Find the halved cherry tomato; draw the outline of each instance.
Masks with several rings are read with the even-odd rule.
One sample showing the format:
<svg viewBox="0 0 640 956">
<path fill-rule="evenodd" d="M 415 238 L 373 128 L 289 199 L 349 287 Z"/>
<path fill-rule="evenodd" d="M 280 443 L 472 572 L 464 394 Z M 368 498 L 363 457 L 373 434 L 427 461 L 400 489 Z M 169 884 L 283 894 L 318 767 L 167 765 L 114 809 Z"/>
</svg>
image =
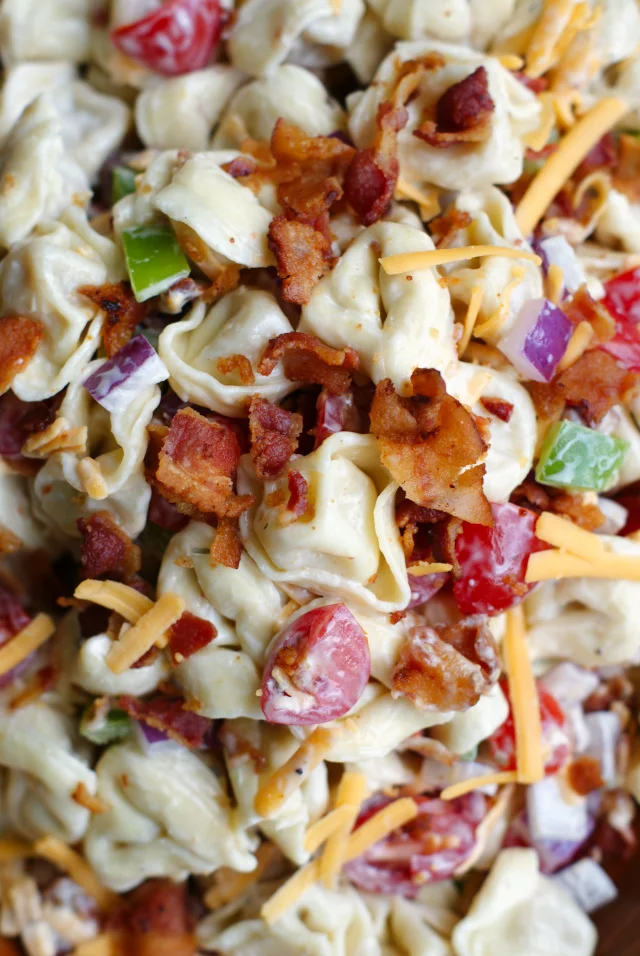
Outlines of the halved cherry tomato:
<svg viewBox="0 0 640 956">
<path fill-rule="evenodd" d="M 535 535 L 535 526 L 538 516 L 532 511 L 509 503 L 491 505 L 495 526 L 487 527 L 464 522 L 456 541 L 456 553 L 462 573 L 454 585 L 454 594 L 461 612 L 466 615 L 482 614 L 495 615 L 519 603 L 532 589 L 524 581 L 528 559 L 531 553 L 546 547 Z"/>
<path fill-rule="evenodd" d="M 613 356 L 625 368 L 634 372 L 640 372 L 640 331 L 637 326 L 640 321 L 640 269 L 634 269 L 614 277 L 605 283 L 605 296 L 603 302 L 616 320 L 616 335 L 599 347 Z"/>
<path fill-rule="evenodd" d="M 537 682 L 545 763 L 544 768 L 547 776 L 557 773 L 565 764 L 572 752 L 570 732 L 564 713 L 556 699 L 541 683 Z M 494 762 L 503 770 L 516 770 L 515 727 L 511 711 L 505 721 L 488 740 L 491 756 Z M 509 698 L 507 682 L 503 680 L 501 685 L 507 699 Z"/>
<path fill-rule="evenodd" d="M 419 576 L 408 573 L 408 579 L 411 591 L 411 597 L 406 609 L 411 609 L 422 605 L 432 598 L 446 584 L 450 576 L 448 572 L 438 572 L 431 574 Z"/>
<path fill-rule="evenodd" d="M 449 879 L 468 858 L 476 846 L 477 829 L 489 809 L 487 798 L 480 792 L 476 791 L 450 801 L 422 796 L 414 797 L 418 807 L 418 816 L 373 845 L 361 856 L 346 865 L 345 871 L 349 879 L 361 889 L 373 893 L 397 894 L 414 898 L 425 883 Z M 356 828 L 389 803 L 391 798 L 379 794 L 368 800 L 356 823 Z"/>
<path fill-rule="evenodd" d="M 16 634 L 30 623 L 31 618 L 12 593 L 0 586 L 0 647 L 12 639 Z M 11 670 L 0 676 L 0 688 L 10 685 L 16 677 L 26 669 L 30 660 L 30 655 Z"/>
<path fill-rule="evenodd" d="M 261 707 L 267 721 L 280 724 L 301 725 L 323 723 L 342 716 L 354 706 L 364 690 L 370 676 L 370 655 L 365 632 L 344 604 L 334 604 L 313 609 L 304 613 L 289 624 L 274 640 L 267 659 L 262 684 Z"/>
<path fill-rule="evenodd" d="M 179 75 L 197 70 L 206 66 L 220 38 L 224 21 L 223 14 L 219 0 L 170 0 L 137 21 L 119 27 L 111 32 L 111 40 L 119 50 L 153 70 L 166 75 Z"/>
</svg>

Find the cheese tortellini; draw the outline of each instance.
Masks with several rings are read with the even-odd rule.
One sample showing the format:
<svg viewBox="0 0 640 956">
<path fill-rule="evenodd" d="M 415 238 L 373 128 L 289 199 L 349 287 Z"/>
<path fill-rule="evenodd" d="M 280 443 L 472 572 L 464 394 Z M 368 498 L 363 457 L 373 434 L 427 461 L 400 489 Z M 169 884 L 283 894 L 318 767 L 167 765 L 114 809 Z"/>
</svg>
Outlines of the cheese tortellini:
<svg viewBox="0 0 640 956">
<path fill-rule="evenodd" d="M 453 338 L 453 315 L 448 292 L 433 269 L 415 270 L 409 282 L 407 275 L 388 276 L 379 264 L 379 258 L 408 252 L 429 251 L 435 247 L 429 237 L 411 226 L 392 222 L 380 222 L 366 229 L 353 241 L 332 271 L 317 284 L 308 303 L 303 308 L 300 330 L 314 334 L 333 347 L 353 346 L 360 353 L 363 368 L 375 382 L 389 376 L 397 389 L 405 388 L 415 367 L 435 368 L 442 372 L 457 358 Z"/>
<path fill-rule="evenodd" d="M 408 124 L 398 133 L 398 154 L 401 176 L 409 182 L 434 184 L 445 189 L 482 188 L 491 185 L 511 182 L 521 175 L 525 148 L 522 137 L 538 126 L 539 106 L 535 96 L 495 59 L 475 52 L 466 47 L 426 41 L 400 42 L 381 64 L 370 87 L 356 99 L 350 116 L 349 127 L 355 143 L 360 147 L 370 146 L 375 133 L 378 107 L 393 94 L 403 64 L 431 53 L 441 54 L 445 62 L 443 67 L 427 71 L 418 88 L 417 94 L 407 105 L 409 116 Z M 490 133 L 483 142 L 452 145 L 445 149 L 432 147 L 413 134 L 426 112 L 431 109 L 446 90 L 467 77 L 481 65 L 486 69 L 490 95 L 496 107 L 490 116 Z"/>
<path fill-rule="evenodd" d="M 62 126 L 62 133 L 67 153 L 74 159 L 90 180 L 94 180 L 109 154 L 119 146 L 127 131 L 130 119 L 130 111 L 124 103 L 115 97 L 102 94 L 83 81 L 78 80 L 58 89 L 54 93 L 55 104 Z"/>
<path fill-rule="evenodd" d="M 640 647 L 640 631 L 637 625 L 637 608 L 640 597 L 640 583 L 631 581 L 582 578 L 570 578 L 552 582 L 546 582 L 538 586 L 527 599 L 524 606 L 528 624 L 529 645 L 536 658 L 566 658 L 586 667 L 600 667 L 627 662 L 635 657 Z M 640 543 L 625 537 L 602 535 L 602 539 L 613 554 L 640 556 Z"/>
<path fill-rule="evenodd" d="M 109 695 L 132 695 L 138 697 L 153 692 L 163 680 L 169 677 L 170 671 L 168 663 L 163 655 L 157 655 L 152 662 L 140 667 L 127 669 L 121 674 L 115 674 L 107 664 L 106 659 L 113 644 L 113 639 L 106 634 L 97 634 L 84 641 L 79 648 L 72 672 L 72 682 L 90 693 L 100 696 Z"/>
<path fill-rule="evenodd" d="M 482 0 L 432 0 L 427 4 L 418 0 L 367 0 L 369 6 L 380 19 L 385 29 L 395 37 L 406 40 L 415 40 L 428 37 L 447 42 L 463 43 L 470 41 L 472 46 L 484 47 L 506 24 L 515 6 L 516 0 L 493 0 L 488 4 Z"/>
<path fill-rule="evenodd" d="M 90 812 L 73 799 L 73 794 L 81 783 L 91 795 L 96 793 L 96 774 L 90 769 L 88 759 L 75 733 L 73 720 L 52 705 L 39 701 L 4 714 L 0 726 L 0 768 L 5 768 L 4 793 L 1 801 L 9 828 L 28 840 L 51 834 L 71 843 L 77 842 L 84 834 L 90 819 Z"/>
<path fill-rule="evenodd" d="M 499 684 L 495 684 L 488 693 L 480 697 L 479 701 L 466 711 L 454 714 L 451 720 L 433 728 L 432 735 L 443 743 L 454 753 L 462 755 L 474 750 L 481 742 L 491 736 L 505 721 L 509 714 L 509 704 Z"/>
<path fill-rule="evenodd" d="M 280 361 L 268 377 L 260 374 L 255 370 L 270 338 L 292 331 L 292 326 L 273 295 L 265 291 L 241 287 L 225 296 L 207 312 L 205 305 L 199 302 L 184 320 L 169 324 L 159 338 L 159 354 L 170 373 L 172 387 L 182 399 L 207 407 L 218 413 L 235 417 L 246 415 L 249 401 L 256 394 L 271 402 L 278 402 L 297 386 L 285 377 Z M 222 372 L 218 366 L 225 359 L 239 354 L 246 356 L 253 368 L 254 382 L 241 382 L 237 368 Z"/>
<path fill-rule="evenodd" d="M 73 65 L 62 61 L 53 61 L 49 62 L 25 62 L 6 69 L 0 91 L 0 142 L 4 142 L 6 137 L 26 107 L 41 94 L 66 85 L 75 79 L 75 70 Z"/>
<path fill-rule="evenodd" d="M 287 490 L 287 474 L 274 482 L 257 482 L 247 455 L 241 459 L 238 482 L 239 492 L 256 494 L 256 505 L 240 519 L 245 547 L 265 575 L 275 582 L 287 582 L 366 605 L 384 612 L 402 609 L 408 603 L 410 592 L 404 558 L 394 517 L 396 485 L 380 462 L 376 438 L 372 436 L 342 432 L 331 436 L 313 453 L 293 460 L 291 466 L 303 475 L 309 486 L 310 512 L 287 525 L 280 520 L 281 507 L 272 503 L 272 493 Z"/>
<path fill-rule="evenodd" d="M 489 876 L 471 905 L 469 912 L 454 929 L 452 941 L 457 956 L 538 956 L 545 953 L 552 953 L 556 956 L 593 956 L 596 944 L 596 930 L 589 919 L 573 900 L 558 884 L 540 875 L 536 850 L 515 848 L 504 850 L 500 853 Z"/>
<path fill-rule="evenodd" d="M 228 798 L 216 774 L 201 757 L 177 744 L 167 743 L 146 756 L 133 741 L 108 748 L 97 764 L 98 794 L 110 807 L 106 812 L 93 817 L 85 838 L 84 848 L 88 859 L 103 883 L 113 890 L 124 892 L 153 876 L 165 876 L 177 881 L 185 879 L 190 873 L 209 873 L 221 866 L 229 866 L 243 872 L 252 870 L 256 863 L 251 851 L 255 842 L 238 826 L 228 805 Z"/>
<path fill-rule="evenodd" d="M 83 63 L 88 58 L 92 12 L 95 6 L 94 0 L 3 0 L 0 12 L 0 54 L 5 65 L 28 60 L 44 61 L 57 59 Z"/>
<path fill-rule="evenodd" d="M 29 494 L 30 482 L 25 476 L 7 471 L 0 473 L 0 536 L 5 535 L 17 545 L 30 550 L 42 549 L 50 550 L 52 543 L 46 524 L 38 519 L 31 509 Z"/>
</svg>

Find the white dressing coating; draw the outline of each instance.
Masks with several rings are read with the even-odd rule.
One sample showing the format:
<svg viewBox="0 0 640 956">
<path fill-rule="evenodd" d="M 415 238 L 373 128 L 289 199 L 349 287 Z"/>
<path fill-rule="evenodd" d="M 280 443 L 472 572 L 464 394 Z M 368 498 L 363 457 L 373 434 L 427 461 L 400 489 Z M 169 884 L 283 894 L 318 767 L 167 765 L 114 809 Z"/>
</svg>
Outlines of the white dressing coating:
<svg viewBox="0 0 640 956">
<path fill-rule="evenodd" d="M 368 5 L 380 19 L 385 29 L 395 37 L 405 40 L 415 40 L 427 37 L 453 43 L 468 43 L 477 48 L 484 48 L 508 21 L 516 4 L 516 0 L 495 0 L 489 4 L 479 0 L 433 0 L 427 6 L 419 0 L 368 0 Z"/>
<path fill-rule="evenodd" d="M 170 670 L 164 655 L 158 654 L 150 664 L 141 667 L 128 669 L 121 674 L 115 674 L 107 664 L 106 659 L 114 641 L 106 634 L 97 634 L 87 639 L 80 645 L 71 674 L 72 682 L 91 694 L 99 696 L 114 695 L 124 695 L 143 696 L 155 690 L 161 682 L 169 676 Z"/>
<path fill-rule="evenodd" d="M 42 93 L 70 83 L 75 77 L 76 72 L 73 65 L 63 60 L 53 60 L 42 62 L 28 62 L 18 63 L 6 69 L 0 92 L 0 142 L 4 142 L 6 137 L 26 107 Z"/>
<path fill-rule="evenodd" d="M 329 345 L 339 348 L 349 345 L 360 353 L 363 369 L 376 382 L 389 376 L 398 390 L 406 386 L 415 367 L 435 368 L 443 372 L 456 357 L 453 335 L 453 315 L 447 290 L 441 286 L 435 269 L 416 270 L 412 275 L 387 276 L 378 261 L 381 257 L 408 252 L 429 251 L 435 247 L 427 234 L 405 224 L 381 222 L 366 229 L 353 241 L 332 271 L 315 286 L 310 300 L 303 308 L 299 329 L 316 335 Z"/>
<path fill-rule="evenodd" d="M 69 85 L 56 89 L 54 96 L 55 105 L 60 119 L 66 149 L 90 180 L 94 180 L 109 154 L 119 146 L 130 124 L 130 110 L 120 99 L 98 92 L 83 80 L 77 80 Z"/>
<path fill-rule="evenodd" d="M 29 550 L 43 549 L 50 550 L 52 543 L 46 524 L 38 519 L 31 509 L 29 494 L 30 486 L 30 480 L 24 476 L 11 472 L 4 466 L 0 476 L 0 530 L 7 531 L 21 542 L 23 547 Z"/>
<path fill-rule="evenodd" d="M 43 61 L 57 59 L 75 62 L 84 62 L 88 58 L 93 0 L 4 0 L 0 13 L 0 54 L 4 63 L 8 65 L 22 61 Z"/>
<path fill-rule="evenodd" d="M 452 752 L 461 755 L 468 753 L 489 737 L 502 725 L 509 715 L 509 704 L 499 684 L 495 684 L 485 695 L 481 696 L 477 703 L 464 712 L 454 714 L 451 720 L 432 729 L 432 736 L 439 740 Z"/>
</svg>

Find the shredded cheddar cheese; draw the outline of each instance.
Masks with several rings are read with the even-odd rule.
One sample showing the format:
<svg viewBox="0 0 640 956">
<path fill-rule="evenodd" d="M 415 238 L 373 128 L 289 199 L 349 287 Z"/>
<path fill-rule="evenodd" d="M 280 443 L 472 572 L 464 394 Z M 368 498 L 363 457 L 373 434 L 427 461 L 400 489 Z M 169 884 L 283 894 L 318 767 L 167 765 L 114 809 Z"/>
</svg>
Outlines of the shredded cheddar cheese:
<svg viewBox="0 0 640 956">
<path fill-rule="evenodd" d="M 507 320 L 509 313 L 510 300 L 513 293 L 522 280 L 523 275 L 516 275 L 507 285 L 499 296 L 500 302 L 498 309 L 481 324 L 476 324 L 473 333 L 475 337 L 484 338 L 488 335 L 496 334 L 500 330 Z"/>
<path fill-rule="evenodd" d="M 408 200 L 418 203 L 421 218 L 425 221 L 429 221 L 440 213 L 441 209 L 438 192 L 434 187 L 427 190 L 418 187 L 399 177 L 396 185 L 395 196 L 396 200 Z"/>
<path fill-rule="evenodd" d="M 304 842 L 305 850 L 312 854 L 338 830 L 344 826 L 351 818 L 351 808 L 347 805 L 342 805 L 334 808 L 314 823 L 307 829 Z"/>
<path fill-rule="evenodd" d="M 579 577 L 620 580 L 640 581 L 640 556 L 614 554 L 607 552 L 596 562 L 588 561 L 562 550 L 549 550 L 532 554 L 529 558 L 525 579 L 528 584 L 540 581 Z"/>
<path fill-rule="evenodd" d="M 535 530 L 537 538 L 557 548 L 564 548 L 572 554 L 587 561 L 598 561 L 607 555 L 603 541 L 599 536 L 579 527 L 569 520 L 549 512 L 543 512 L 538 519 Z"/>
<path fill-rule="evenodd" d="M 404 825 L 417 816 L 418 810 L 417 805 L 413 799 L 407 797 L 397 799 L 383 808 L 353 832 L 349 838 L 345 862 L 348 862 L 360 856 L 374 844 L 388 836 L 392 831 Z"/>
<path fill-rule="evenodd" d="M 479 285 L 473 287 L 464 322 L 462 335 L 458 344 L 458 355 L 461 357 L 468 347 L 482 304 L 484 293 L 483 287 Z"/>
<path fill-rule="evenodd" d="M 120 956 L 121 952 L 121 942 L 118 934 L 110 933 L 103 933 L 91 940 L 81 943 L 73 950 L 72 956 Z"/>
<path fill-rule="evenodd" d="M 420 561 L 408 568 L 409 574 L 416 577 L 425 576 L 431 574 L 451 571 L 453 567 L 452 565 L 448 563 Z"/>
<path fill-rule="evenodd" d="M 101 909 L 108 911 L 118 904 L 119 900 L 118 895 L 105 888 L 99 881 L 91 868 L 84 858 L 70 847 L 54 836 L 47 836 L 35 842 L 33 849 L 34 854 L 47 859 L 69 875 L 72 880 L 97 902 Z"/>
<path fill-rule="evenodd" d="M 318 860 L 314 861 L 298 869 L 288 881 L 282 885 L 262 907 L 261 916 L 268 924 L 272 923 L 295 904 L 306 891 L 317 881 L 319 873 Z"/>
<path fill-rule="evenodd" d="M 564 275 L 560 266 L 553 262 L 549 267 L 545 282 L 546 298 L 555 304 L 559 304 L 561 302 L 564 289 Z"/>
<path fill-rule="evenodd" d="M 283 766 L 260 781 L 254 803 L 255 810 L 263 817 L 267 818 L 277 812 L 285 801 L 307 778 L 323 759 L 331 742 L 331 733 L 326 729 L 318 728 L 307 738 Z"/>
<path fill-rule="evenodd" d="M 0 675 L 6 674 L 46 642 L 55 633 L 55 625 L 52 619 L 44 613 L 40 613 L 27 625 L 5 644 L 0 650 Z"/>
<path fill-rule="evenodd" d="M 492 784 L 501 785 L 517 782 L 517 771 L 503 771 L 468 779 L 452 785 L 441 791 L 439 798 L 445 800 L 452 800 L 478 789 Z"/>
<path fill-rule="evenodd" d="M 548 93 L 541 93 L 538 98 L 541 108 L 541 113 L 539 126 L 534 130 L 523 137 L 524 144 L 530 149 L 536 152 L 541 151 L 547 144 L 556 123 L 556 114 L 553 96 Z"/>
<path fill-rule="evenodd" d="M 214 874 L 215 883 L 205 892 L 204 899 L 205 904 L 209 909 L 214 910 L 240 897 L 253 885 L 260 879 L 268 866 L 279 854 L 273 844 L 265 842 L 260 845 L 255 855 L 257 863 L 255 870 L 245 873 L 236 871 L 226 867 L 219 868 Z"/>
<path fill-rule="evenodd" d="M 503 67 L 511 71 L 517 71 L 521 70 L 525 62 L 523 56 L 513 53 L 504 53 L 498 55 L 497 58 Z"/>
<path fill-rule="evenodd" d="M 569 25 L 574 8 L 574 0 L 545 0 L 542 13 L 536 25 L 527 50 L 525 74 L 530 77 L 537 78 L 543 75 L 554 63 L 556 45 Z"/>
<path fill-rule="evenodd" d="M 0 864 L 7 863 L 26 858 L 32 853 L 31 845 L 19 839 L 8 838 L 0 839 Z"/>
<path fill-rule="evenodd" d="M 542 260 L 535 254 L 524 249 L 519 249 L 508 246 L 477 245 L 458 248 L 448 248 L 410 253 L 405 253 L 384 257 L 379 260 L 385 272 L 389 275 L 396 275 L 416 270 L 484 257 L 493 256 L 529 260 L 540 266 Z"/>
<path fill-rule="evenodd" d="M 516 221 L 523 235 L 527 236 L 532 232 L 554 197 L 597 141 L 622 118 L 628 110 L 627 104 L 619 98 L 609 97 L 601 100 L 584 115 L 561 140 L 558 147 L 535 177 L 516 209 Z"/>
<path fill-rule="evenodd" d="M 349 814 L 342 826 L 328 839 L 320 861 L 320 877 L 324 885 L 328 888 L 334 888 L 344 861 L 347 850 L 349 835 L 357 819 L 367 788 L 365 775 L 345 770 L 339 784 L 336 800 L 336 808 L 348 807 Z"/>
<path fill-rule="evenodd" d="M 114 611 L 130 623 L 134 624 L 153 607 L 153 602 L 143 594 L 129 586 L 118 582 L 87 579 L 79 584 L 74 593 L 76 598 L 94 603 Z"/>
<path fill-rule="evenodd" d="M 517 606 L 506 612 L 507 623 L 503 646 L 503 653 L 508 682 L 515 732 L 517 771 L 517 780 L 521 783 L 534 783 L 542 779 L 544 775 L 541 722 L 537 689 L 531 665 L 526 639 L 524 613 L 521 606 Z"/>
<path fill-rule="evenodd" d="M 114 674 L 122 674 L 154 646 L 163 633 L 169 629 L 181 616 L 185 608 L 185 602 L 181 596 L 169 592 L 162 595 L 154 605 L 130 628 L 115 641 L 107 654 L 106 661 L 108 667 Z"/>
<path fill-rule="evenodd" d="M 49 426 L 44 430 L 33 434 L 27 438 L 22 447 L 22 454 L 31 457 L 46 458 L 58 451 L 67 451 L 72 453 L 79 454 L 85 451 L 88 433 L 87 427 L 83 426 L 73 429 L 64 417 L 60 416 Z"/>
<path fill-rule="evenodd" d="M 108 497 L 108 488 L 98 464 L 94 459 L 87 457 L 78 462 L 77 469 L 78 476 L 88 496 L 95 500 L 102 500 Z"/>
</svg>

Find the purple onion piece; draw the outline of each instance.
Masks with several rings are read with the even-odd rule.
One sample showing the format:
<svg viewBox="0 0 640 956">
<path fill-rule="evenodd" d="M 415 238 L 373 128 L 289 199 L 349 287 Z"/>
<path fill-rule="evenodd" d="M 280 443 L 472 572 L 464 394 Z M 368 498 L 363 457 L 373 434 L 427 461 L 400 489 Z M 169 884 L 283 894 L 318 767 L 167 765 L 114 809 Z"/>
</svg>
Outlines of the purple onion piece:
<svg viewBox="0 0 640 956">
<path fill-rule="evenodd" d="M 141 334 L 133 338 L 111 358 L 107 360 L 84 380 L 83 385 L 95 400 L 110 412 L 123 411 L 145 388 L 166 380 L 169 376 L 167 369 L 147 339 Z"/>
<path fill-rule="evenodd" d="M 605 871 L 594 859 L 584 858 L 574 863 L 554 876 L 553 880 L 571 894 L 581 908 L 588 913 L 592 912 L 617 898 L 618 892 L 614 883 Z"/>
<path fill-rule="evenodd" d="M 535 299 L 529 301 L 522 306 L 514 327 L 499 341 L 499 348 L 526 379 L 542 382 L 549 382 L 553 376 L 557 366 L 565 352 L 573 331 L 573 326 L 563 311 L 547 299 Z"/>
<path fill-rule="evenodd" d="M 585 840 L 580 841 L 570 840 L 550 840 L 534 839 L 531 833 L 527 814 L 524 810 L 511 822 L 504 841 L 504 847 L 525 846 L 535 849 L 539 858 L 541 872 L 546 875 L 551 874 L 571 863 L 580 852 L 595 829 L 595 818 L 590 814 L 588 818 L 588 832 Z"/>
</svg>

